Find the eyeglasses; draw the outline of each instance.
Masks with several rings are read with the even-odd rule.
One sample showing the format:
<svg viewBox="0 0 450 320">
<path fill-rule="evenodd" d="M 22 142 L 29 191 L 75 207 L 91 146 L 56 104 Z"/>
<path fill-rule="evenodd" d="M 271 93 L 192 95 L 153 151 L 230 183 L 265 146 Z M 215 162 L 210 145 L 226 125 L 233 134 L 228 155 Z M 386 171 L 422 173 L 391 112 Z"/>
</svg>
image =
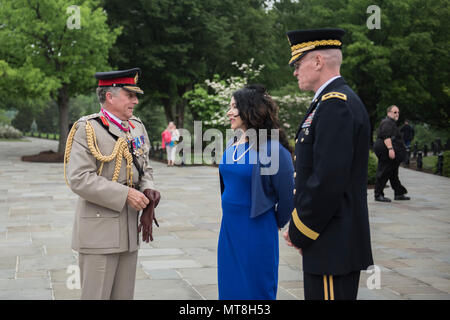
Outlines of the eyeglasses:
<svg viewBox="0 0 450 320">
<path fill-rule="evenodd" d="M 301 65 L 305 63 L 305 60 L 302 59 L 302 61 L 300 61 L 294 64 L 294 70 L 297 71 L 300 69 Z"/>
<path fill-rule="evenodd" d="M 304 64 L 306 60 L 304 58 L 294 64 L 294 70 L 296 71 L 300 69 L 298 68 L 300 68 L 302 64 Z"/>
<path fill-rule="evenodd" d="M 397 111 L 390 111 L 395 114 L 399 114 L 401 112 Z"/>
<path fill-rule="evenodd" d="M 299 60 L 293 65 L 295 71 L 297 71 L 301 66 L 301 65 L 310 60 L 311 60 L 312 56 L 309 55 L 309 52 Z"/>
</svg>

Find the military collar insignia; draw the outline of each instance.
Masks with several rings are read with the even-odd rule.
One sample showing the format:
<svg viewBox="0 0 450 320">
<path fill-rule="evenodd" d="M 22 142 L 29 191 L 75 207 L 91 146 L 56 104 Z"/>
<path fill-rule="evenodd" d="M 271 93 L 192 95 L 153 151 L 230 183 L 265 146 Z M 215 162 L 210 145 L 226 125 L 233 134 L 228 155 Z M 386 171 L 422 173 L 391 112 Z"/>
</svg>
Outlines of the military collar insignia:
<svg viewBox="0 0 450 320">
<path fill-rule="evenodd" d="M 118 127 L 121 131 L 125 132 L 129 132 L 130 131 L 130 127 L 126 128 L 120 123 L 112 118 L 105 109 L 102 108 L 101 111 L 107 119 Z"/>
<path fill-rule="evenodd" d="M 100 118 L 104 126 L 109 127 L 109 123 L 103 115 L 101 115 Z"/>
</svg>

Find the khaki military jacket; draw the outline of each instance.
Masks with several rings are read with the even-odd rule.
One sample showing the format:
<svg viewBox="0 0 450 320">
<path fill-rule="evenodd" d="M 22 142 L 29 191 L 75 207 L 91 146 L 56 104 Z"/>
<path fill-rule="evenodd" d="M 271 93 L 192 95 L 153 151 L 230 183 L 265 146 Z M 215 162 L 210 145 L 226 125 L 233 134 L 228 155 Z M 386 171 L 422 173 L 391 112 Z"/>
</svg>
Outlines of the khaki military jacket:
<svg viewBox="0 0 450 320">
<path fill-rule="evenodd" d="M 76 209 L 72 240 L 72 249 L 84 254 L 105 254 L 138 250 L 139 243 L 139 236 L 137 231 L 139 212 L 127 205 L 126 200 L 128 194 L 126 160 L 122 160 L 120 172 L 117 182 L 112 180 L 116 160 L 104 164 L 100 176 L 97 173 L 101 163 L 93 155 L 88 146 L 86 130 L 86 122 L 89 121 L 94 129 L 98 147 L 102 155 L 110 155 L 116 143 L 116 138 L 122 137 L 127 139 L 126 133 L 122 131 L 114 124 L 109 122 L 103 117 L 106 125 L 96 119 L 104 115 L 100 112 L 80 119 L 77 124 L 77 130 L 74 136 L 69 162 L 66 167 L 67 180 L 71 190 L 79 196 Z M 140 138 L 142 153 L 137 156 L 138 161 L 145 174 L 139 182 L 139 173 L 133 163 L 133 184 L 141 191 L 149 188 L 154 189 L 152 168 L 149 163 L 148 155 L 150 146 L 148 137 L 145 127 L 139 118 L 133 116 L 130 120 L 130 138 Z"/>
</svg>

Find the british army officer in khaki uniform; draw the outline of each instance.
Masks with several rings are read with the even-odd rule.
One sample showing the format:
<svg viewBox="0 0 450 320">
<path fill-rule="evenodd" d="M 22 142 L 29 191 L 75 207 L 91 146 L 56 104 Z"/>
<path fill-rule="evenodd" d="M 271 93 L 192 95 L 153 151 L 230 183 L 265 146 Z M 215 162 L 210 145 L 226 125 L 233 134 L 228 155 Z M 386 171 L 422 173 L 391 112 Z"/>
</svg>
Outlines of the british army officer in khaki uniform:
<svg viewBox="0 0 450 320">
<path fill-rule="evenodd" d="M 284 235 L 288 245 L 297 247 L 303 256 L 304 288 L 305 299 L 356 300 L 361 271 L 373 264 L 370 235 L 367 200 L 367 175 L 370 134 L 369 118 L 364 104 L 340 75 L 340 67 L 342 62 L 341 41 L 345 31 L 341 29 L 291 30 L 287 34 L 291 47 L 291 59 L 288 63 L 293 66 L 300 90 L 315 91 L 315 96 L 300 125 L 296 137 L 294 165 L 295 171 L 294 208 L 288 230 Z"/>
<path fill-rule="evenodd" d="M 138 67 L 130 70 L 95 73 L 98 83 L 97 94 L 102 107 L 99 113 L 83 117 L 74 124 L 68 136 L 65 158 L 65 172 L 66 180 L 72 191 L 79 195 L 73 230 L 72 248 L 79 252 L 79 263 L 81 274 L 81 299 L 133 299 L 139 239 L 139 231 L 143 230 L 143 240 L 147 242 L 151 237 L 152 225 L 154 218 L 154 208 L 158 204 L 160 195 L 154 188 L 152 169 L 149 163 L 148 154 L 150 145 L 146 130 L 141 120 L 133 115 L 133 109 L 138 102 L 137 93 L 144 93 L 136 84 L 141 71 Z M 142 209 L 141 223 L 138 227 L 138 216 Z"/>
</svg>

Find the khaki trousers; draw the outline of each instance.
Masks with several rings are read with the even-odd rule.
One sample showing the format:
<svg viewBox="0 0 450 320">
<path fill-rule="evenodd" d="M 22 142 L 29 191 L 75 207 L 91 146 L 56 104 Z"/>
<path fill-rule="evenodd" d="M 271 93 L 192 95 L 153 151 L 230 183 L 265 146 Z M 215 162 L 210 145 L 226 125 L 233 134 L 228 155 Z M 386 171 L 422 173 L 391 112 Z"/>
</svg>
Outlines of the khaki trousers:
<svg viewBox="0 0 450 320">
<path fill-rule="evenodd" d="M 79 254 L 79 263 L 81 275 L 81 300 L 129 300 L 133 299 L 134 295 L 135 282 L 138 251 L 113 254 Z"/>
</svg>

